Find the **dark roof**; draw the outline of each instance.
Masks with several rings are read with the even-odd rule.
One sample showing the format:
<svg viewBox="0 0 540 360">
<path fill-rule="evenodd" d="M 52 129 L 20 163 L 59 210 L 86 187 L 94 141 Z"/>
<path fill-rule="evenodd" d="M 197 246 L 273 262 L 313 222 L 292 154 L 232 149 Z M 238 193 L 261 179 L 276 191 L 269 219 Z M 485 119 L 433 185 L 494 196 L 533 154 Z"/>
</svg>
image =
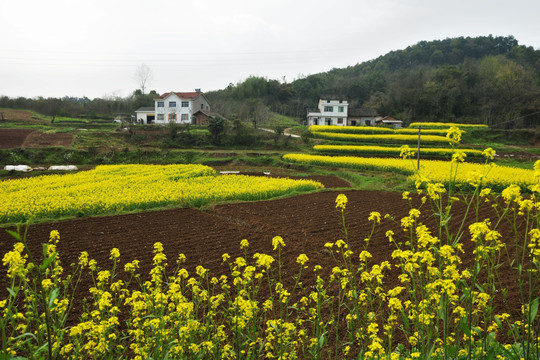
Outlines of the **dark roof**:
<svg viewBox="0 0 540 360">
<path fill-rule="evenodd" d="M 163 94 L 158 98 L 161 99 L 162 99 L 168 96 L 173 93 L 177 95 L 179 98 L 184 99 L 193 99 L 197 97 L 203 93 L 200 92 L 168 92 Z"/>
<path fill-rule="evenodd" d="M 356 108 L 354 109 L 348 109 L 348 115 L 349 117 L 372 116 L 377 116 L 378 114 L 376 109 L 372 108 Z"/>
<path fill-rule="evenodd" d="M 199 110 L 194 113 L 193 112 L 193 116 L 195 116 L 200 113 L 205 115 L 211 118 L 215 117 L 219 117 L 223 119 L 228 120 L 223 116 L 219 114 L 219 113 L 202 110 Z"/>
<path fill-rule="evenodd" d="M 138 108 L 135 112 L 146 112 L 155 111 L 155 108 L 153 107 L 142 107 Z"/>
<path fill-rule="evenodd" d="M 316 108 L 308 108 L 307 111 L 307 113 L 320 113 L 320 109 Z"/>
</svg>

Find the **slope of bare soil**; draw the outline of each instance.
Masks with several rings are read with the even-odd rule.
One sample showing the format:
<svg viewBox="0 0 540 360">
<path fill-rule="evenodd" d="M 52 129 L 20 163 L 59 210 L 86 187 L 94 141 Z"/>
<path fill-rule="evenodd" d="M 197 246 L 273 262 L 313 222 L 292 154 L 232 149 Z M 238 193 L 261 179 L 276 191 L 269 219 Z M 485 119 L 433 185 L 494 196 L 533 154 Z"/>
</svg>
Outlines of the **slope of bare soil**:
<svg viewBox="0 0 540 360">
<path fill-rule="evenodd" d="M 4 114 L 3 115 L 4 120 L 9 121 L 28 121 L 32 120 L 33 115 L 31 112 L 23 110 L 7 109 L 0 109 L 0 113 Z"/>
<path fill-rule="evenodd" d="M 0 129 L 0 149 L 18 148 L 22 146 L 27 138 L 34 130 L 28 129 Z"/>
<path fill-rule="evenodd" d="M 69 133 L 51 133 L 33 132 L 27 138 L 22 147 L 31 148 L 51 147 L 60 146 L 70 146 L 74 140 L 73 134 Z"/>
</svg>

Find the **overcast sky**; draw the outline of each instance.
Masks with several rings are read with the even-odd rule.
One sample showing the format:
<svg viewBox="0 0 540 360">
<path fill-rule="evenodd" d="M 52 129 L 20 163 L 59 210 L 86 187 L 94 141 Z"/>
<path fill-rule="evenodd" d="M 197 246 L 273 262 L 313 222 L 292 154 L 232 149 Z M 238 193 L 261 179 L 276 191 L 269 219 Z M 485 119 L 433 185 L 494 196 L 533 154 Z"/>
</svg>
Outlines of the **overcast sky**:
<svg viewBox="0 0 540 360">
<path fill-rule="evenodd" d="M 308 0 L 173 0 L 169 1 L 115 0 L 0 0 L 0 95 L 32 97 L 86 96 L 90 98 L 130 95 L 138 86 L 134 78 L 137 67 L 144 63 L 151 69 L 153 78 L 148 87 L 160 93 L 171 91 L 218 90 L 254 75 L 290 82 L 299 77 L 357 64 L 426 40 L 440 40 L 453 37 L 500 36 L 513 35 L 520 44 L 540 49 L 540 0 L 501 1 L 497 0 L 338 0 L 330 1 Z"/>
</svg>

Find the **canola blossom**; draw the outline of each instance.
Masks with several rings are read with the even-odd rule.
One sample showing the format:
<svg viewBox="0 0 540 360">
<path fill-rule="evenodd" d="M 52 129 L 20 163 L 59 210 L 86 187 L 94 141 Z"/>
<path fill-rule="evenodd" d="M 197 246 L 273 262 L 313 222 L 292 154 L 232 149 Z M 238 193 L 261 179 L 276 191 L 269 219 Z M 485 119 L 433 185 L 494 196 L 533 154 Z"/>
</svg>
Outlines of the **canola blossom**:
<svg viewBox="0 0 540 360">
<path fill-rule="evenodd" d="M 372 225 L 361 230 L 367 235 L 362 241 L 348 236 L 345 223 L 346 194 L 337 195 L 335 205 L 344 229 L 343 238 L 323 245 L 331 269 L 324 271 L 303 252 L 296 257 L 296 273 L 281 256 L 287 241 L 275 235 L 267 246 L 268 253 L 252 253 L 248 239 L 239 242 L 243 255 L 234 259 L 227 253 L 222 254 L 222 261 L 230 270 L 216 272 L 204 267 L 204 259 L 195 259 L 196 268 L 188 271 L 185 254 L 178 254 L 174 272 L 168 271 L 169 259 L 161 242 L 154 242 L 151 270 L 144 274 L 137 259 L 125 262 L 118 248 L 111 248 L 107 264 L 99 263 L 84 250 L 77 261 L 64 269 L 57 246 L 60 242 L 60 232 L 51 230 L 48 242 L 43 243 L 43 260 L 31 256 L 25 231 L 10 232 L 18 240 L 2 258 L 8 289 L 0 299 L 1 352 L 5 358 L 88 359 L 355 359 L 537 359 L 540 352 L 538 302 L 540 259 L 539 201 L 540 187 L 531 187 L 532 195 L 528 198 L 522 197 L 517 185 L 509 185 L 501 194 L 502 200 L 483 206 L 481 198 L 491 201 L 488 191 L 463 200 L 467 206 L 453 210 L 453 200 L 444 203 L 439 196 L 448 190 L 440 183 L 427 183 L 427 196 L 412 202 L 407 191 L 401 197 L 409 203 L 408 215 L 403 211 L 382 217 L 379 211 L 371 211 L 367 219 Z M 388 230 L 384 233 L 390 247 L 382 259 L 375 229 L 381 235 L 388 226 L 394 227 L 400 222 L 402 231 Z M 493 208 L 494 220 L 480 218 L 487 208 Z M 77 288 L 82 277 L 93 279 L 88 287 Z M 449 226 L 450 218 L 462 219 L 463 227 Z M 75 294 L 85 294 L 85 305 L 77 303 Z M 540 180 L 540 159 L 533 167 Z M 434 220 L 430 227 L 422 222 L 425 216 Z M 508 292 L 506 277 L 512 282 L 512 290 Z M 510 228 L 501 225 L 503 219 L 510 222 Z M 306 249 L 316 256 L 319 249 Z M 293 282 L 281 280 L 292 276 Z"/>
<path fill-rule="evenodd" d="M 424 128 L 420 129 L 420 133 L 426 135 L 437 135 L 444 136 L 448 133 L 448 128 L 432 129 L 422 129 Z M 419 129 L 413 128 L 398 128 L 400 129 L 395 129 L 395 134 L 418 134 Z M 462 130 L 462 132 L 466 132 L 464 131 Z"/>
<path fill-rule="evenodd" d="M 454 123 L 422 122 L 414 122 L 409 125 L 410 128 L 416 128 L 420 127 L 425 128 L 442 128 L 447 129 L 453 126 L 458 127 L 461 129 L 478 130 L 487 130 L 490 128 L 484 124 L 472 124 Z"/>
<path fill-rule="evenodd" d="M 372 154 L 396 156 L 400 156 L 402 149 L 401 147 L 367 145 L 366 145 L 316 145 L 312 148 L 316 151 L 324 153 L 341 154 Z M 447 148 L 420 148 L 420 155 L 443 156 L 452 156 L 456 149 Z M 468 156 L 473 157 L 479 157 L 483 156 L 482 150 L 471 149 L 458 149 L 463 152 Z M 415 148 L 410 150 L 416 152 Z"/>
<path fill-rule="evenodd" d="M 363 126 L 343 126 L 321 125 L 311 125 L 308 131 L 315 132 L 359 134 L 418 134 L 418 128 L 399 128 L 393 129 L 385 127 Z M 443 128 L 431 129 L 421 129 L 421 134 L 428 135 L 436 135 L 445 136 L 450 125 Z"/>
<path fill-rule="evenodd" d="M 326 132 L 312 131 L 312 135 L 316 138 L 341 141 L 364 142 L 375 142 L 379 143 L 384 142 L 406 144 L 414 144 L 418 142 L 418 135 L 400 134 L 354 134 L 344 133 Z M 450 141 L 447 137 L 439 135 L 425 135 L 421 134 L 420 137 L 422 143 L 446 144 Z"/>
<path fill-rule="evenodd" d="M 30 178 L 3 181 L 0 190 L 0 196 L 3 200 L 0 206 L 0 223 L 18 222 L 33 219 L 57 218 L 63 216 L 94 215 L 170 206 L 195 207 L 222 201 L 237 200 L 262 200 L 296 191 L 308 191 L 324 187 L 320 183 L 308 180 L 295 180 L 284 178 L 254 177 L 241 175 L 218 175 L 212 168 L 201 165 L 103 165 L 89 171 L 63 175 L 48 175 Z"/>
<path fill-rule="evenodd" d="M 533 170 L 524 169 L 502 166 L 497 166 L 490 164 L 487 168 L 484 164 L 463 163 L 459 163 L 459 169 L 454 180 L 458 184 L 464 185 L 477 183 L 481 180 L 484 185 L 499 188 L 515 184 L 523 188 L 536 184 L 537 181 Z M 286 154 L 282 157 L 285 161 L 324 166 L 334 166 L 368 170 L 377 170 L 398 172 L 404 174 L 411 175 L 411 179 L 416 173 L 416 162 L 409 159 L 383 158 L 374 158 L 347 156 L 333 156 L 298 154 Z M 450 161 L 428 160 L 422 160 L 420 163 L 420 169 L 419 173 L 424 177 L 436 182 L 447 183 L 452 166 L 456 164 Z"/>
</svg>

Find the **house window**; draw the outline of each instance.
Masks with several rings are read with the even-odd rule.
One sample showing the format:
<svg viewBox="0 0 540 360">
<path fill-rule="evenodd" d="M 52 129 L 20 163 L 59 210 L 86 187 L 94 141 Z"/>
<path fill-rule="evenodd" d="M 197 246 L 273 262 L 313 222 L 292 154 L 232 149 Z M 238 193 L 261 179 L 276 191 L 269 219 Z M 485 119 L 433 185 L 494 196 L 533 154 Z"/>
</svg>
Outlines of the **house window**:
<svg viewBox="0 0 540 360">
<path fill-rule="evenodd" d="M 157 114 L 157 120 L 164 120 L 164 114 Z"/>
<path fill-rule="evenodd" d="M 330 100 L 327 100 L 327 103 L 330 103 Z"/>
<path fill-rule="evenodd" d="M 184 107 L 189 107 L 189 102 L 187 101 L 182 101 L 181 106 Z"/>
<path fill-rule="evenodd" d="M 205 109 L 204 108 L 204 104 L 201 104 L 201 110 Z"/>
<path fill-rule="evenodd" d="M 337 123 L 339 124 L 343 124 L 343 118 L 338 118 Z"/>
<path fill-rule="evenodd" d="M 339 106 L 338 108 L 338 112 L 344 112 L 344 106 Z"/>
<path fill-rule="evenodd" d="M 181 114 L 181 120 L 183 121 L 187 121 L 188 119 L 188 114 Z"/>
<path fill-rule="evenodd" d="M 164 102 L 157 102 L 157 107 L 164 107 Z"/>
<path fill-rule="evenodd" d="M 333 112 L 333 106 L 324 106 L 324 112 Z"/>
<path fill-rule="evenodd" d="M 176 101 L 170 101 L 169 103 L 169 107 L 176 107 Z"/>
<path fill-rule="evenodd" d="M 176 113 L 169 113 L 168 118 L 169 121 L 176 121 L 177 116 Z"/>
</svg>

